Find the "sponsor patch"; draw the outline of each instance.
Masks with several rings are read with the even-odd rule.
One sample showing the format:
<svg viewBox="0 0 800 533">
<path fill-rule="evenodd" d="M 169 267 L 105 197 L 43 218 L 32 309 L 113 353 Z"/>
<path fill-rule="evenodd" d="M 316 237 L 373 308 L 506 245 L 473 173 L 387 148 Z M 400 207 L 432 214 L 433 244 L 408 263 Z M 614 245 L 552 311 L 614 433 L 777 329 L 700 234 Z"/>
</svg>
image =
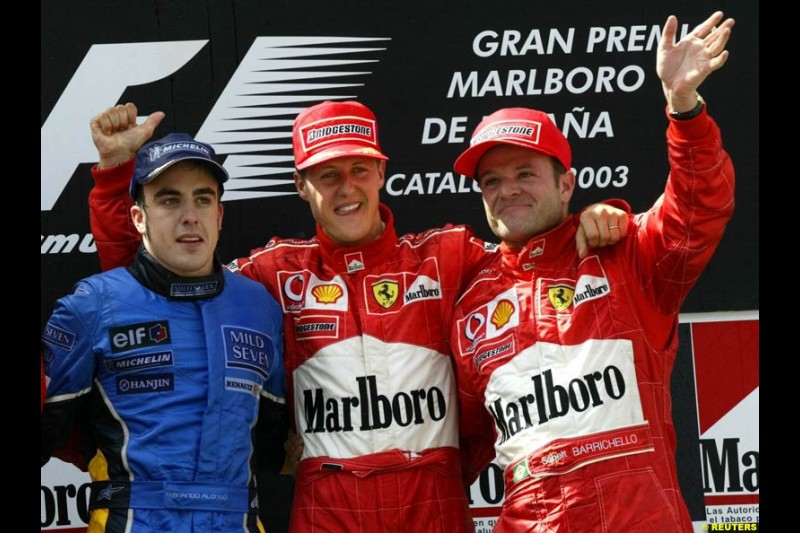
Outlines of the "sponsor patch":
<svg viewBox="0 0 800 533">
<path fill-rule="evenodd" d="M 337 338 L 339 330 L 339 317 L 323 316 L 317 315 L 296 316 L 294 323 L 295 337 L 299 340 L 305 340 L 313 338 Z"/>
<path fill-rule="evenodd" d="M 340 143 L 348 141 L 353 141 L 357 143 L 368 143 L 372 145 L 377 145 L 377 139 L 374 121 L 354 116 L 338 117 L 332 119 L 326 119 L 313 122 L 300 128 L 300 133 L 304 151 L 315 149 L 333 142 Z"/>
<path fill-rule="evenodd" d="M 278 272 L 281 305 L 284 311 L 296 313 L 302 310 L 315 309 L 329 311 L 347 311 L 349 299 L 346 286 L 341 276 L 335 276 L 329 280 L 321 280 L 313 273 L 309 271 L 287 272 Z"/>
<path fill-rule="evenodd" d="M 280 296 L 281 298 L 281 304 L 285 312 L 294 312 L 302 310 L 305 287 L 305 277 L 303 272 L 278 272 L 278 279 L 281 290 Z"/>
<path fill-rule="evenodd" d="M 162 351 L 119 358 L 106 358 L 104 362 L 107 371 L 111 373 L 146 369 L 160 367 L 173 366 L 173 351 Z"/>
<path fill-rule="evenodd" d="M 441 289 L 438 279 L 433 279 L 422 275 L 412 281 L 411 284 L 404 294 L 404 303 L 407 304 L 418 301 L 441 299 L 442 296 Z"/>
<path fill-rule="evenodd" d="M 197 297 L 215 293 L 219 285 L 218 281 L 206 281 L 208 282 L 188 283 L 172 283 L 170 286 L 170 296 L 178 298 Z"/>
<path fill-rule="evenodd" d="M 116 378 L 116 386 L 118 394 L 134 394 L 174 391 L 174 378 L 172 373 L 163 373 L 161 374 L 155 374 L 133 375 L 120 376 Z"/>
<path fill-rule="evenodd" d="M 334 304 L 341 298 L 344 293 L 341 286 L 332 283 L 330 284 L 321 284 L 316 286 L 310 291 L 316 302 L 320 304 Z"/>
<path fill-rule="evenodd" d="M 513 467 L 513 480 L 515 483 L 520 481 L 530 476 L 530 473 L 527 466 L 527 461 L 523 461 Z"/>
<path fill-rule="evenodd" d="M 245 328 L 229 326 L 222 326 L 226 357 L 226 367 L 231 368 L 238 368 L 255 372 L 265 379 L 269 377 L 275 355 L 272 341 L 270 337 L 258 331 Z"/>
<path fill-rule="evenodd" d="M 515 288 L 511 287 L 474 311 L 465 318 L 459 319 L 457 327 L 460 332 L 458 349 L 462 355 L 472 354 L 478 344 L 484 339 L 490 341 L 499 337 L 511 329 L 518 326 L 520 321 L 519 300 Z"/>
<path fill-rule="evenodd" d="M 514 355 L 515 351 L 514 336 L 510 334 L 503 338 L 490 343 L 482 344 L 473 359 L 477 368 L 482 369 L 484 365 L 499 358 L 504 358 L 505 356 Z"/>
<path fill-rule="evenodd" d="M 573 301 L 574 293 L 574 288 L 566 283 L 559 283 L 548 287 L 547 292 L 549 303 L 558 311 L 564 311 L 569 308 Z"/>
<path fill-rule="evenodd" d="M 150 346 L 168 344 L 171 342 L 170 337 L 168 320 L 150 322 L 125 325 L 109 329 L 109 337 L 112 353 L 117 353 Z"/>
<path fill-rule="evenodd" d="M 463 321 L 463 338 L 467 341 L 464 345 L 464 349 L 462 351 L 466 353 L 471 353 L 474 351 L 475 345 L 485 338 L 485 329 L 486 317 L 480 312 L 474 312 L 467 319 Z"/>
<path fill-rule="evenodd" d="M 54 326 L 49 323 L 44 327 L 43 340 L 56 345 L 68 351 L 72 351 L 76 337 L 74 333 L 65 330 Z"/>
<path fill-rule="evenodd" d="M 372 283 L 372 293 L 375 300 L 381 307 L 388 309 L 394 305 L 397 300 L 399 293 L 399 284 L 397 280 L 389 279 L 384 278 L 376 282 Z"/>
<path fill-rule="evenodd" d="M 260 393 L 261 389 L 260 385 L 254 382 L 247 380 L 229 377 L 225 377 L 225 389 L 231 391 L 247 393 L 257 397 Z"/>
<path fill-rule="evenodd" d="M 385 273 L 379 276 L 371 275 L 365 276 L 363 285 L 364 297 L 367 303 L 367 313 L 372 314 L 388 314 L 400 312 L 405 305 L 432 300 L 440 300 L 442 296 L 438 264 L 435 258 L 427 258 L 416 272 L 397 272 Z"/>
<path fill-rule="evenodd" d="M 510 301 L 506 299 L 503 299 L 498 302 L 491 315 L 490 322 L 499 330 L 509 323 L 512 318 L 517 312 L 515 305 Z"/>
<path fill-rule="evenodd" d="M 498 139 L 504 139 L 521 140 L 527 143 L 538 144 L 541 128 L 541 122 L 526 120 L 507 120 L 492 123 L 490 127 L 479 132 L 471 139 L 470 144 L 475 145 L 489 140 Z"/>
<path fill-rule="evenodd" d="M 529 255 L 530 258 L 534 258 L 540 256 L 544 253 L 546 240 L 544 239 L 540 239 L 531 244 Z"/>
<path fill-rule="evenodd" d="M 362 252 L 356 252 L 352 253 L 344 254 L 344 260 L 347 267 L 348 274 L 349 273 L 362 270 L 365 268 Z"/>
<path fill-rule="evenodd" d="M 575 308 L 586 302 L 607 296 L 610 292 L 610 286 L 607 279 L 583 275 L 577 281 L 573 299 Z"/>
</svg>

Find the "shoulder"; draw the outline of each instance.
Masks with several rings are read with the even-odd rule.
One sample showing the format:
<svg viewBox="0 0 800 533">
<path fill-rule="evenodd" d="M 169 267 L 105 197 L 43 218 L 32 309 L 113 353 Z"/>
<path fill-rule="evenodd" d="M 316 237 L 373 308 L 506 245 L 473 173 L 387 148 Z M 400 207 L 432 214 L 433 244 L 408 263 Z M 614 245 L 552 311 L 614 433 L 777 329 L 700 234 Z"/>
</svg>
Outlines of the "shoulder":
<svg viewBox="0 0 800 533">
<path fill-rule="evenodd" d="M 478 304 L 483 300 L 490 300 L 496 295 L 498 284 L 503 277 L 501 267 L 499 261 L 492 261 L 481 270 L 470 280 L 457 303 L 458 308 L 466 305 L 468 307 Z"/>
<path fill-rule="evenodd" d="M 316 238 L 308 239 L 286 239 L 278 237 L 273 237 L 264 246 L 251 250 L 250 255 L 236 259 L 227 264 L 226 268 L 230 271 L 240 273 L 257 280 L 264 280 L 266 274 L 273 272 L 279 268 L 287 262 L 291 263 L 299 261 L 310 253 L 318 253 L 319 243 Z"/>
<path fill-rule="evenodd" d="M 237 293 L 245 293 L 247 297 L 260 300 L 260 303 L 269 306 L 279 307 L 278 303 L 268 290 L 264 284 L 245 276 L 239 275 L 229 270 L 224 270 L 223 274 L 225 278 L 226 288 Z"/>
<path fill-rule="evenodd" d="M 238 275 L 229 270 L 223 270 L 226 287 L 234 291 L 244 291 L 253 297 L 267 298 L 271 300 L 272 298 L 267 289 L 262 283 L 244 276 Z"/>
<path fill-rule="evenodd" d="M 89 276 L 80 280 L 74 285 L 72 293 L 69 296 L 85 297 L 89 295 L 98 295 L 105 291 L 130 284 L 138 285 L 134 278 L 128 273 L 126 267 L 118 267 L 107 271 Z"/>
<path fill-rule="evenodd" d="M 478 245 L 483 246 L 485 242 L 476 236 L 470 226 L 462 224 L 446 224 L 444 226 L 433 228 L 417 233 L 408 233 L 399 237 L 399 242 L 414 245 L 420 245 L 432 242 L 441 243 L 459 243 L 472 241 Z"/>
</svg>

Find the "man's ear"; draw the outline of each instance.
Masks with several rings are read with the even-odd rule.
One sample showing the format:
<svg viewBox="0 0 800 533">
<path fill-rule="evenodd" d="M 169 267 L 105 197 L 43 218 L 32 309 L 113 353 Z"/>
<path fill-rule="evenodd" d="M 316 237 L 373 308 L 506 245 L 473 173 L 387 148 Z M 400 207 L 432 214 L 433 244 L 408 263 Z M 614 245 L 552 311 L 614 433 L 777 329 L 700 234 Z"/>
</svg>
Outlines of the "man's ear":
<svg viewBox="0 0 800 533">
<path fill-rule="evenodd" d="M 130 210 L 131 218 L 135 227 L 137 231 L 140 235 L 144 235 L 146 232 L 146 215 L 145 211 L 142 207 L 137 204 L 133 204 Z"/>
<path fill-rule="evenodd" d="M 223 218 L 224 212 L 224 207 L 222 203 L 220 203 L 222 202 L 218 203 L 218 231 L 221 231 L 222 227 Z"/>
<path fill-rule="evenodd" d="M 384 160 L 376 160 L 378 161 L 378 165 L 380 188 L 384 188 L 383 187 L 385 183 L 385 175 L 386 161 Z"/>
<path fill-rule="evenodd" d="M 559 184 L 560 193 L 563 204 L 568 204 L 574 191 L 576 180 L 574 172 L 570 169 L 563 173 L 561 176 Z"/>
<path fill-rule="evenodd" d="M 293 177 L 296 188 L 300 197 L 305 201 L 309 201 L 305 189 L 305 181 L 301 175 L 297 172 L 294 172 Z"/>
</svg>

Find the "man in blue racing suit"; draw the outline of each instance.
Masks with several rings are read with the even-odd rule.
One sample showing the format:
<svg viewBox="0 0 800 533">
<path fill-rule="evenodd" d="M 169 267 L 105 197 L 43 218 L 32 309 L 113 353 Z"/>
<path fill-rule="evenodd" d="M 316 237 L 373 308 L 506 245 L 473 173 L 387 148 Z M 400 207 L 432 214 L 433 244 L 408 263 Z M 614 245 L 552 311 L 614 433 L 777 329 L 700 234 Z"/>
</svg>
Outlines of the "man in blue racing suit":
<svg viewBox="0 0 800 533">
<path fill-rule="evenodd" d="M 255 474 L 259 459 L 277 468 L 283 463 L 282 445 L 288 426 L 285 392 L 281 309 L 262 285 L 224 270 L 215 255 L 224 210 L 220 200 L 228 173 L 216 162 L 213 148 L 184 134 L 170 134 L 139 149 L 129 191 L 135 202 L 130 218 L 144 241 L 132 265 L 82 279 L 69 296 L 59 299 L 43 333 L 42 346 L 47 382 L 47 394 L 41 421 L 41 464 L 77 430 L 91 442 L 86 451 L 92 480 L 89 507 L 92 512 L 89 531 L 124 532 L 180 531 L 185 532 L 265 532 L 259 519 Z M 112 125 L 94 124 L 98 134 Z"/>
</svg>

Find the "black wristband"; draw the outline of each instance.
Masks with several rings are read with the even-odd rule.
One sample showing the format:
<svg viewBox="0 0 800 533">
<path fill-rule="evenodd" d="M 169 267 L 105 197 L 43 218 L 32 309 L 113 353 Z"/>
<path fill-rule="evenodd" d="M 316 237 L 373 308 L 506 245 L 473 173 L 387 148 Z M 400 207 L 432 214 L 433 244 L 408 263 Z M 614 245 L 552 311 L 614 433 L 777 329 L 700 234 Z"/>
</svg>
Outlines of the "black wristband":
<svg viewBox="0 0 800 533">
<path fill-rule="evenodd" d="M 695 117 L 700 114 L 702 110 L 705 103 L 702 97 L 698 95 L 698 99 L 697 104 L 692 110 L 684 112 L 670 111 L 670 116 L 677 120 L 687 120 Z"/>
</svg>

